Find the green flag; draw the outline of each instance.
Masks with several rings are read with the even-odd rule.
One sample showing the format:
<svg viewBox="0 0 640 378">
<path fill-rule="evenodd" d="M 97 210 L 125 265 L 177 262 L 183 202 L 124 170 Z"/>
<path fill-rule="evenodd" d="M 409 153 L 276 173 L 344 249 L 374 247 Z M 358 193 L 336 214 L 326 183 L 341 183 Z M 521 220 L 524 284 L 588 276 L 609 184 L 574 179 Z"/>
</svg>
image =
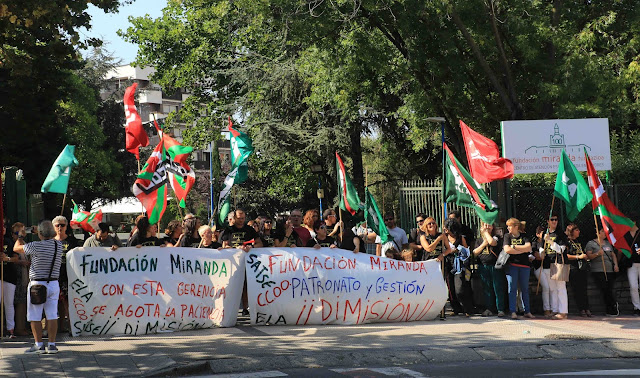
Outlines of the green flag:
<svg viewBox="0 0 640 378">
<path fill-rule="evenodd" d="M 218 204 L 219 214 L 219 220 L 221 224 L 226 224 L 226 218 L 230 210 L 230 198 L 233 185 L 242 183 L 248 179 L 248 166 L 247 162 L 250 155 L 254 150 L 250 137 L 246 134 L 232 128 L 232 122 L 229 116 L 229 124 L 228 129 L 231 134 L 230 145 L 231 143 L 231 161 L 232 163 L 231 170 L 225 179 L 223 189 L 221 190 L 220 197 Z"/>
<path fill-rule="evenodd" d="M 386 243 L 390 238 L 388 231 L 383 219 L 383 216 L 379 210 L 374 198 L 368 190 L 368 188 L 365 188 L 365 219 L 368 225 L 380 238 L 382 244 Z"/>
<path fill-rule="evenodd" d="M 469 173 L 455 157 L 446 144 L 442 145 L 446 152 L 445 171 L 445 201 L 448 202 L 452 201 L 461 206 L 469 207 L 475 209 L 482 221 L 489 224 L 493 224 L 498 215 L 498 209 L 494 202 L 490 200 L 486 193 L 482 190 L 479 184 L 473 179 Z"/>
<path fill-rule="evenodd" d="M 588 185 L 580 173 L 563 150 L 561 156 L 554 191 L 554 195 L 565 202 L 567 217 L 572 222 L 581 210 L 592 200 L 593 196 Z"/>
<path fill-rule="evenodd" d="M 71 145 L 66 145 L 66 146 L 55 161 L 42 186 L 41 190 L 44 194 L 49 192 L 65 194 L 67 191 L 71 169 L 79 164 L 78 160 L 74 157 L 75 146 Z"/>
<path fill-rule="evenodd" d="M 347 174 L 345 167 L 341 158 L 336 151 L 336 166 L 340 199 L 339 206 L 342 210 L 348 211 L 352 216 L 360 209 L 361 203 L 357 192 Z"/>
</svg>

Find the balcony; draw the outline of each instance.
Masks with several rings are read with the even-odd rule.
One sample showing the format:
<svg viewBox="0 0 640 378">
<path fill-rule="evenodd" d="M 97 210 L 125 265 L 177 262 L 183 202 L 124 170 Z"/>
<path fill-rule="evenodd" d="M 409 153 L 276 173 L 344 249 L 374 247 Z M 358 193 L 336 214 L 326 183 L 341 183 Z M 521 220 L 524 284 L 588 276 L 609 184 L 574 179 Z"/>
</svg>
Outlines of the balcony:
<svg viewBox="0 0 640 378">
<path fill-rule="evenodd" d="M 140 91 L 139 96 L 139 100 L 140 104 L 146 104 L 150 103 L 155 104 L 162 104 L 162 91 L 158 90 L 143 90 L 145 91 Z"/>
</svg>

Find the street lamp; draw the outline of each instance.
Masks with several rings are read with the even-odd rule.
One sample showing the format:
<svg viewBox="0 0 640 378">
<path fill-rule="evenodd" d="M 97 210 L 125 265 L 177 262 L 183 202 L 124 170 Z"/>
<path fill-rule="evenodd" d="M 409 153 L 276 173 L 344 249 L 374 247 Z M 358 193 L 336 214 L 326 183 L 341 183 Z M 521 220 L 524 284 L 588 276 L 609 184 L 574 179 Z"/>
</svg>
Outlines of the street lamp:
<svg viewBox="0 0 640 378">
<path fill-rule="evenodd" d="M 323 220 L 322 198 L 323 199 L 324 197 L 324 191 L 321 187 L 321 178 L 320 174 L 323 170 L 323 166 L 319 164 L 314 164 L 310 166 L 310 168 L 312 172 L 318 174 L 318 185 L 317 196 L 319 200 L 319 210 L 320 208 L 319 215 L 321 220 Z"/>
</svg>

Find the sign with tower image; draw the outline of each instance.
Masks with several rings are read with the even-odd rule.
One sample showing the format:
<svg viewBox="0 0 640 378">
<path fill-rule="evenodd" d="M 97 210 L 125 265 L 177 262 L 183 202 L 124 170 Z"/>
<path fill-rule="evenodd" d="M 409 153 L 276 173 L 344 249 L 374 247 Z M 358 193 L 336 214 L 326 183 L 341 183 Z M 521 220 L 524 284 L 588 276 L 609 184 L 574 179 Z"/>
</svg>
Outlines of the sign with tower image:
<svg viewBox="0 0 640 378">
<path fill-rule="evenodd" d="M 611 160 L 608 119 L 604 118 L 594 119 L 573 119 L 506 121 L 501 121 L 502 146 L 503 156 L 513 162 L 515 174 L 532 173 L 557 173 L 561 152 L 563 148 L 576 167 L 581 171 L 586 171 L 584 149 L 586 149 L 597 171 L 611 170 Z"/>
</svg>

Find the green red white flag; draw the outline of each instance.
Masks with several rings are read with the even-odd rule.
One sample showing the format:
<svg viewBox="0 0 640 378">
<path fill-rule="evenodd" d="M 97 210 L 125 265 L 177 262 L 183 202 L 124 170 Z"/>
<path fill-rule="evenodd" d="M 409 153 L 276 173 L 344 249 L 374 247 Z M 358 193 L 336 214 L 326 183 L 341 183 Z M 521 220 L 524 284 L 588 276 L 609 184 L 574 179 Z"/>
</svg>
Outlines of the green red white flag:
<svg viewBox="0 0 640 378">
<path fill-rule="evenodd" d="M 234 128 L 230 117 L 229 118 L 228 129 L 231 135 L 230 141 L 231 149 L 231 170 L 225 179 L 218 203 L 219 215 L 219 220 L 220 224 L 226 224 L 227 218 L 231 205 L 230 201 L 232 189 L 234 185 L 242 183 L 246 181 L 248 177 L 248 158 L 254 150 L 251 138 L 246 134 Z"/>
<path fill-rule="evenodd" d="M 185 199 L 189 191 L 195 182 L 195 173 L 186 163 L 186 159 L 193 149 L 182 145 L 172 138 L 160 131 L 160 141 L 138 175 L 132 189 L 133 194 L 141 201 L 151 224 L 157 223 L 162 217 L 166 208 L 168 190 L 167 183 L 171 184 L 181 207 L 185 207 Z"/>
<path fill-rule="evenodd" d="M 336 165 L 338 184 L 340 199 L 339 207 L 343 210 L 347 211 L 353 216 L 360 208 L 361 201 L 360 200 L 357 192 L 346 172 L 343 161 L 336 151 Z"/>
<path fill-rule="evenodd" d="M 606 234 L 608 239 L 614 247 L 623 252 L 629 259 L 633 250 L 631 246 L 633 239 L 630 231 L 637 228 L 633 221 L 619 211 L 609 198 L 597 174 L 596 170 L 585 149 L 585 154 L 587 169 L 589 188 L 593 196 L 592 203 L 594 213 L 600 215 L 602 227 Z"/>
<path fill-rule="evenodd" d="M 95 212 L 82 211 L 78 209 L 78 205 L 73 201 L 74 206 L 70 223 L 71 229 L 81 229 L 92 234 L 98 230 L 98 224 L 102 222 L 103 214 L 101 208 Z"/>
<path fill-rule="evenodd" d="M 498 208 L 494 202 L 490 200 L 486 193 L 481 189 L 480 184 L 473 179 L 470 174 L 455 157 L 452 152 L 444 142 L 443 147 L 446 153 L 445 168 L 445 202 L 454 202 L 458 205 L 475 209 L 482 221 L 489 224 L 493 224 L 498 216 Z"/>
</svg>

